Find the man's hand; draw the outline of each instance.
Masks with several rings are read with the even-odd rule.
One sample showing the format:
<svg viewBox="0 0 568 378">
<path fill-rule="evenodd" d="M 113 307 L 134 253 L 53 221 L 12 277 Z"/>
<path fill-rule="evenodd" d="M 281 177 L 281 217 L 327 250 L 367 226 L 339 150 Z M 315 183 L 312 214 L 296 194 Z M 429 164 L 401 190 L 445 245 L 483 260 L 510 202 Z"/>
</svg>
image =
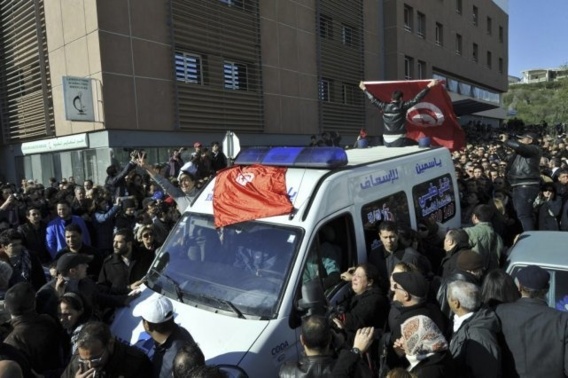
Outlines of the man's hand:
<svg viewBox="0 0 568 378">
<path fill-rule="evenodd" d="M 393 348 L 396 354 L 401 357 L 405 355 L 404 344 L 404 340 L 402 337 L 394 341 L 393 346 Z"/>
<path fill-rule="evenodd" d="M 354 340 L 353 347 L 359 349 L 363 354 L 367 351 L 371 345 L 374 339 L 374 327 L 364 327 L 366 328 L 361 328 L 357 330 Z"/>
<path fill-rule="evenodd" d="M 351 267 L 345 272 L 340 275 L 340 278 L 345 281 L 351 281 L 352 279 L 352 277 L 356 269 L 355 267 Z"/>
<path fill-rule="evenodd" d="M 359 88 L 364 91 L 366 90 L 366 87 L 363 81 L 360 81 Z"/>
<path fill-rule="evenodd" d="M 59 297 L 63 296 L 63 295 L 65 292 L 66 286 L 67 284 L 65 280 L 61 274 L 59 274 L 56 279 L 55 289 Z"/>
<path fill-rule="evenodd" d="M 429 88 L 431 88 L 439 84 L 439 80 L 435 79 L 431 80 L 427 86 Z"/>
<path fill-rule="evenodd" d="M 333 318 L 333 321 L 335 324 L 339 329 L 343 329 L 343 323 L 337 318 Z"/>
<path fill-rule="evenodd" d="M 500 134 L 499 136 L 499 140 L 502 142 L 506 142 L 509 138 L 510 137 L 506 134 Z"/>
<path fill-rule="evenodd" d="M 80 368 L 75 374 L 75 378 L 90 378 L 95 376 L 95 368 L 91 368 L 82 373 Z"/>
</svg>

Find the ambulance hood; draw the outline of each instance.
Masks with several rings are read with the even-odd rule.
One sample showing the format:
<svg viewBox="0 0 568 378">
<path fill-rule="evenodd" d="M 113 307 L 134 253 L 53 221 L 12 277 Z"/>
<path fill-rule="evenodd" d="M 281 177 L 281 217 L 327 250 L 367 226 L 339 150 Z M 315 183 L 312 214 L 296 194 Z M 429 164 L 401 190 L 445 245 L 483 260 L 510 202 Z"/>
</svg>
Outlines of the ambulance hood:
<svg viewBox="0 0 568 378">
<path fill-rule="evenodd" d="M 188 304 L 182 304 L 170 298 L 174 306 L 175 322 L 189 331 L 193 338 L 199 345 L 209 363 L 213 364 L 220 363 L 232 365 L 238 365 L 248 351 L 266 328 L 270 321 L 241 319 L 233 316 L 216 313 L 207 308 L 197 308 Z M 155 293 L 145 286 L 141 296 L 131 303 L 129 307 L 118 310 L 111 326 L 112 331 L 118 338 L 149 352 L 153 344 L 148 334 L 144 331 L 141 319 L 134 316 L 132 312 L 137 303 L 138 303 Z"/>
</svg>

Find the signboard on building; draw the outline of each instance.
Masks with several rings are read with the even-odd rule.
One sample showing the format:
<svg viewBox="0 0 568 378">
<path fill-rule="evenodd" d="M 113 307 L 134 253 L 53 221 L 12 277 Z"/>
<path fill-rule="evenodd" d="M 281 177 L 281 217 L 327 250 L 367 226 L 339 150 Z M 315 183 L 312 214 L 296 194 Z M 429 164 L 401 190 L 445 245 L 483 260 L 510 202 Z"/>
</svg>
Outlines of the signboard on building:
<svg viewBox="0 0 568 378">
<path fill-rule="evenodd" d="M 59 151 L 86 148 L 89 146 L 88 137 L 86 133 L 67 136 L 36 141 L 23 143 L 21 148 L 24 155 L 36 154 L 38 153 Z"/>
<path fill-rule="evenodd" d="M 66 119 L 72 121 L 85 121 L 94 122 L 95 118 L 92 88 L 92 79 L 79 77 L 65 76 L 63 78 L 63 88 L 65 109 Z"/>
</svg>

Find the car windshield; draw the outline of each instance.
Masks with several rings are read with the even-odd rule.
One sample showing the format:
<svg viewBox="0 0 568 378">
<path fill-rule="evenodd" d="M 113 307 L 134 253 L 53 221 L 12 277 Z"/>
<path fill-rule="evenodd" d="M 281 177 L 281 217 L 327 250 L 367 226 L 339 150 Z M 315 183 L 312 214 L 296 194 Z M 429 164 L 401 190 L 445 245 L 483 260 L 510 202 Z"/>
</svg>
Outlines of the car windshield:
<svg viewBox="0 0 568 378">
<path fill-rule="evenodd" d="M 292 262 L 301 239 L 302 233 L 301 229 L 278 226 L 259 222 L 245 222 L 215 230 L 213 217 L 209 215 L 186 213 L 174 227 L 150 270 L 148 277 L 148 286 L 155 291 L 168 293 L 179 301 L 189 303 L 195 306 L 212 308 L 243 318 L 252 318 L 270 319 L 275 318 Z"/>
</svg>

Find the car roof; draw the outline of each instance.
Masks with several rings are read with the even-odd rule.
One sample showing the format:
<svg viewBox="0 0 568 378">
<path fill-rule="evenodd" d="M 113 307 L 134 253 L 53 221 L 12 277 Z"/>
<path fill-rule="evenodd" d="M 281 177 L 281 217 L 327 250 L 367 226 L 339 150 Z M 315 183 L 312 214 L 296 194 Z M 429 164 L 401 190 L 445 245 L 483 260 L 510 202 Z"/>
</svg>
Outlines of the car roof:
<svg viewBox="0 0 568 378">
<path fill-rule="evenodd" d="M 568 244 L 568 232 L 558 231 L 529 231 L 520 235 L 508 258 L 508 265 L 536 265 L 544 267 L 560 267 L 568 269 L 568 254 L 565 249 Z"/>
</svg>

